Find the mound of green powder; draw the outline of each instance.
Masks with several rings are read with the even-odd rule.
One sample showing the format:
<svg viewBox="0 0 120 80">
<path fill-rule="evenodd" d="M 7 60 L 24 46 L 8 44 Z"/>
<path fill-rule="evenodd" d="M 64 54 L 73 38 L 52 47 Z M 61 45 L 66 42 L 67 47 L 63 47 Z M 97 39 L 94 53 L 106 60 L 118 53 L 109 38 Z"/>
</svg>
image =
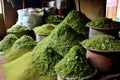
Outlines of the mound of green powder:
<svg viewBox="0 0 120 80">
<path fill-rule="evenodd" d="M 33 29 L 36 34 L 38 34 L 49 35 L 51 32 L 55 27 L 55 25 L 53 24 L 44 24 L 44 25 L 36 27 Z"/>
<path fill-rule="evenodd" d="M 69 13 L 62 22 L 63 23 L 64 23 L 70 26 L 76 31 L 80 34 L 85 35 L 87 38 L 88 36 L 89 29 L 86 27 L 84 26 L 91 20 L 87 18 L 82 12 L 73 10 L 70 12 Z"/>
<path fill-rule="evenodd" d="M 18 37 L 20 37 L 24 35 L 27 35 L 27 29 L 28 31 L 27 27 L 19 24 L 16 24 L 11 27 L 12 28 L 7 29 L 7 33 L 10 33 L 16 35 Z"/>
<path fill-rule="evenodd" d="M 57 25 L 57 26 L 48 37 L 44 38 L 36 47 L 33 51 L 33 52 L 39 50 L 40 47 L 41 49 L 42 45 L 44 48 L 45 45 L 49 46 L 59 54 L 63 56 L 67 53 L 68 53 L 69 49 L 73 46 L 77 44 L 81 41 L 84 40 L 84 36 L 80 35 L 75 31 L 68 25 L 64 24 L 61 24 Z"/>
<path fill-rule="evenodd" d="M 51 34 L 38 43 L 36 47 L 34 48 L 32 52 L 33 52 L 33 62 L 38 70 L 38 72 L 40 76 L 45 75 L 54 75 L 56 74 L 54 69 L 53 68 L 60 59 L 59 56 L 61 57 L 62 55 L 62 57 L 68 53 L 69 49 L 75 45 L 79 44 L 79 42 L 85 39 L 87 39 L 85 38 L 87 37 L 82 34 L 80 34 L 76 31 L 74 30 L 78 30 L 78 22 L 79 23 L 81 22 L 79 21 L 75 21 L 72 19 L 74 17 L 72 17 L 74 14 L 75 19 L 78 19 L 79 18 L 77 14 L 81 14 L 79 13 L 81 12 L 73 11 L 69 14 L 71 15 L 72 18 L 70 19 L 68 20 L 67 19 L 64 21 L 68 21 L 69 23 L 61 22 L 63 23 L 58 24 L 55 28 L 51 33 Z M 53 51 L 49 53 L 54 54 L 54 56 L 50 56 L 45 54 L 48 54 L 49 50 L 50 48 L 50 51 Z M 71 23 L 76 23 L 77 25 L 76 27 L 72 28 L 72 27 L 76 25 L 71 26 L 73 25 L 68 25 Z M 47 57 L 41 58 L 41 55 L 44 55 Z M 52 58 L 55 56 L 57 56 L 56 58 Z M 47 61 L 50 59 L 51 62 Z M 80 27 L 79 27 L 80 30 L 82 28 Z M 84 17 L 81 21 L 84 19 L 85 21 Z M 42 67 L 40 66 L 45 65 Z M 72 21 L 70 22 L 69 20 L 70 20 Z M 48 64 L 50 63 L 51 65 Z M 73 21 L 75 22 L 72 22 Z M 83 29 L 83 26 L 82 27 Z"/>
<path fill-rule="evenodd" d="M 94 75 L 95 75 L 95 74 L 97 71 L 95 67 L 93 67 L 93 66 L 86 58 L 84 54 L 85 53 L 84 49 L 80 46 L 76 45 L 77 46 L 73 46 L 68 53 L 69 54 L 66 54 L 62 60 L 58 63 L 57 63 L 55 67 L 55 71 L 56 71 L 58 75 L 65 77 L 73 78 L 80 79 L 78 78 L 90 77 Z"/>
<path fill-rule="evenodd" d="M 49 36 L 45 38 L 40 42 L 37 45 L 33 50 L 32 53 L 33 51 L 33 62 L 37 68 L 38 70 L 39 75 L 54 75 L 56 74 L 53 67 L 55 66 L 57 62 L 62 58 L 60 57 L 66 55 L 71 47 L 75 45 L 79 44 L 80 40 L 81 42 L 83 38 L 84 37 L 80 35 L 75 31 L 68 25 L 64 24 L 60 24 L 56 26 L 56 27 Z"/>
<path fill-rule="evenodd" d="M 12 28 L 7 29 L 7 32 L 10 33 L 17 33 L 22 32 L 28 30 L 27 27 L 19 24 L 16 24 L 11 27 Z"/>
<path fill-rule="evenodd" d="M 5 36 L 1 42 L 0 40 L 0 51 L 4 51 L 3 52 L 11 48 L 14 43 L 18 38 L 13 34 L 9 34 Z"/>
<path fill-rule="evenodd" d="M 85 40 L 80 43 L 87 49 L 96 50 L 107 51 L 111 51 L 120 50 L 120 40 L 115 39 L 115 37 L 109 35 L 103 34 L 98 34 L 100 35 L 96 35 L 95 37 L 88 39 Z"/>
<path fill-rule="evenodd" d="M 47 76 L 45 75 L 49 76 L 52 75 L 50 76 L 55 76 L 55 74 L 54 67 L 57 62 L 58 64 L 58 62 L 62 57 L 58 54 L 51 48 L 47 46 L 43 46 L 45 47 L 41 47 L 38 52 L 38 50 L 35 52 L 37 53 L 35 57 L 34 55 L 34 63 L 37 64 L 36 66 L 39 71 L 38 74 L 41 76 Z"/>
<path fill-rule="evenodd" d="M 58 24 L 64 20 L 64 16 L 56 15 L 50 15 L 45 19 L 46 23 L 49 23 Z"/>
<path fill-rule="evenodd" d="M 36 41 L 34 41 L 32 37 L 24 35 L 25 36 L 23 36 L 17 40 L 15 42 L 8 53 L 4 56 L 4 57 L 7 63 L 8 62 L 9 62 L 21 56 L 27 52 L 32 51 L 32 50 L 36 45 Z"/>
<path fill-rule="evenodd" d="M 103 17 L 101 18 L 97 18 L 87 23 L 88 26 L 95 28 L 109 28 L 107 29 L 111 28 L 109 29 L 113 28 L 111 29 L 118 28 L 119 28 L 120 24 L 119 22 L 114 21 L 110 18 Z"/>
<path fill-rule="evenodd" d="M 29 52 L 27 53 L 13 61 L 5 64 L 3 64 L 2 68 L 6 78 L 6 80 L 38 80 L 39 77 L 37 73 L 36 69 L 32 63 L 32 54 L 33 53 Z"/>
<path fill-rule="evenodd" d="M 49 37 L 50 41 L 49 39 L 50 43 L 50 45 L 52 48 L 53 49 L 59 54 L 63 56 L 66 55 L 71 47 L 77 44 L 81 41 L 85 39 L 85 36 L 79 34 L 68 25 L 61 23 L 63 24 L 59 24 L 57 27 L 59 28 L 57 28 L 53 31 Z"/>
<path fill-rule="evenodd" d="M 35 67 L 33 63 L 32 62 L 32 52 L 29 52 L 25 54 L 24 55 L 16 59 L 11 62 L 4 64 L 3 64 L 2 68 L 6 78 L 6 80 L 56 80 L 56 78 L 52 76 L 39 76 Z"/>
</svg>

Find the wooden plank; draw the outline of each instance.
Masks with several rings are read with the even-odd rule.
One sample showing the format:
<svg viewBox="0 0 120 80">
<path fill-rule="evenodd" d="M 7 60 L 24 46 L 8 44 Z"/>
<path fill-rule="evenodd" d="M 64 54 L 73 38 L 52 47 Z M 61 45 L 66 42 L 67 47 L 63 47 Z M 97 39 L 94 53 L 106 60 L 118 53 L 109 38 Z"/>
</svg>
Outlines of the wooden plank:
<svg viewBox="0 0 120 80">
<path fill-rule="evenodd" d="M 105 16 L 106 8 L 106 0 L 80 0 L 80 6 L 81 12 L 82 12 L 88 17 L 91 19 L 93 19 Z M 73 0 L 75 1 L 76 9 L 77 10 L 79 10 L 78 0 Z"/>
<path fill-rule="evenodd" d="M 3 16 L 4 15 L 0 14 L 0 36 L 4 36 L 5 34 L 5 26 Z"/>
</svg>

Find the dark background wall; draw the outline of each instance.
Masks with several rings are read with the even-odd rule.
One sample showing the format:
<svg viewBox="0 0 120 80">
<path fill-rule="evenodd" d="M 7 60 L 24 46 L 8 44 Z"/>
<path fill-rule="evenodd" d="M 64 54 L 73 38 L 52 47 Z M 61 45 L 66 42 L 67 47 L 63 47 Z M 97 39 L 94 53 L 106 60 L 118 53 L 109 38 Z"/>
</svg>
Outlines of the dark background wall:
<svg viewBox="0 0 120 80">
<path fill-rule="evenodd" d="M 81 5 L 80 3 L 81 7 L 81 11 L 87 15 L 88 17 L 92 19 L 105 16 L 106 8 L 106 0 L 81 0 Z"/>
<path fill-rule="evenodd" d="M 80 7 L 81 11 L 91 19 L 95 19 L 96 18 L 105 16 L 106 8 L 106 0 L 80 0 Z M 75 0 L 76 8 L 77 11 L 78 9 L 78 4 L 77 0 Z"/>
</svg>

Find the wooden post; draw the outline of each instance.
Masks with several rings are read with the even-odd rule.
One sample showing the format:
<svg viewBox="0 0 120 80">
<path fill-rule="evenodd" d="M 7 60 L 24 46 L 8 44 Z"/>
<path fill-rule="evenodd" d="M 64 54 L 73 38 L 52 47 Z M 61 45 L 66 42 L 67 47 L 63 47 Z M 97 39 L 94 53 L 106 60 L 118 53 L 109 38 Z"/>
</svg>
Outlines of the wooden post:
<svg viewBox="0 0 120 80">
<path fill-rule="evenodd" d="M 25 4 L 24 0 L 22 0 L 22 8 L 24 9 L 25 8 Z"/>
</svg>

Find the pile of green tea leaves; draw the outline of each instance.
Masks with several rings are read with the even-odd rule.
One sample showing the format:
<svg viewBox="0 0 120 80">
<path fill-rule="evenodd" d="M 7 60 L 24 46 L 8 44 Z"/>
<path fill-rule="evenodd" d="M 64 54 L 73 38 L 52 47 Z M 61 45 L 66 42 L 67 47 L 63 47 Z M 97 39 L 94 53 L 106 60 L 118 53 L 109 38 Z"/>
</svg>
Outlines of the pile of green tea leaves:
<svg viewBox="0 0 120 80">
<path fill-rule="evenodd" d="M 48 23 L 54 23 L 52 24 L 56 23 L 54 24 L 62 22 L 64 20 L 64 16 L 56 15 L 50 15 L 44 20 Z"/>
<path fill-rule="evenodd" d="M 118 28 L 116 29 L 120 28 L 120 22 L 113 21 L 111 18 L 101 17 L 103 18 L 97 18 L 87 23 L 87 24 L 89 27 L 98 28 L 109 28 L 107 29 L 111 28 L 109 29 L 113 28 L 111 29 Z"/>
<path fill-rule="evenodd" d="M 7 62 L 10 62 L 3 65 L 3 69 L 7 79 L 10 80 L 56 80 L 56 73 L 54 67 L 64 56 L 65 55 L 69 52 L 70 48 L 74 46 L 74 45 L 78 45 L 79 43 L 87 37 L 82 34 L 79 34 L 77 30 L 80 29 L 82 29 L 84 24 L 81 23 L 81 21 L 84 22 L 86 22 L 86 18 L 81 17 L 82 20 L 76 21 L 73 20 L 77 19 L 76 20 L 79 18 L 76 14 L 80 14 L 80 12 L 74 11 L 73 12 L 69 14 L 74 14 L 69 17 L 71 17 L 74 15 L 75 19 L 72 19 L 72 18 L 68 20 L 66 19 L 68 22 L 63 22 L 57 25 L 53 31 L 52 30 L 51 34 L 38 43 L 37 46 L 34 45 L 34 42 L 35 41 L 27 40 L 21 37 L 22 40 L 18 41 L 15 42 L 11 49 L 9 53 L 4 56 Z M 80 23 L 82 26 L 82 27 L 79 27 Z M 72 24 L 77 24 L 77 26 Z M 34 50 L 33 48 L 35 46 Z M 31 53 L 26 53 L 29 52 Z M 32 54 L 32 59 L 31 57 Z M 32 52 L 32 48 L 33 50 Z M 36 45 L 36 42 L 35 43 Z"/>
<path fill-rule="evenodd" d="M 32 37 L 24 35 L 25 36 L 23 36 L 17 40 L 15 42 L 8 53 L 4 56 L 4 57 L 6 61 L 7 62 L 8 62 L 12 61 L 21 56 L 27 52 L 32 51 L 32 50 L 36 45 L 36 41 L 34 41 Z"/>
<path fill-rule="evenodd" d="M 48 76 L 56 76 L 54 69 L 55 64 L 58 63 L 59 59 L 60 61 L 62 57 L 58 54 L 51 48 L 47 46 L 46 46 L 39 48 L 39 51 L 38 50 L 38 48 L 36 52 L 37 52 L 39 53 L 37 53 L 34 55 L 34 61 L 32 61 L 36 64 L 37 70 L 39 70 L 38 74 L 42 77 L 47 75 Z M 35 53 L 35 50 L 34 52 Z"/>
<path fill-rule="evenodd" d="M 43 35 L 41 34 L 45 35 L 49 35 L 51 32 L 55 27 L 55 25 L 53 24 L 44 24 L 41 26 L 36 27 L 33 29 L 36 34 L 40 34 Z"/>
<path fill-rule="evenodd" d="M 45 38 L 40 42 L 38 44 L 33 50 L 32 53 L 33 51 L 33 62 L 36 66 L 36 67 L 38 70 L 39 75 L 54 75 L 56 74 L 53 67 L 56 65 L 61 58 L 62 55 L 62 57 L 67 54 L 70 48 L 75 45 L 79 44 L 79 41 L 82 41 L 83 37 L 83 36 L 80 35 L 75 31 L 68 25 L 64 24 L 59 24 L 52 32 L 49 36 Z"/>
<path fill-rule="evenodd" d="M 57 74 L 64 77 L 75 78 L 80 79 L 78 78 L 90 77 L 96 74 L 97 73 L 97 69 L 87 60 L 85 54 L 84 55 L 85 51 L 81 46 L 75 45 L 77 46 L 73 46 L 68 53 L 69 54 L 66 54 L 62 60 L 58 63 L 57 63 L 55 67 L 55 72 L 56 70 Z"/>
<path fill-rule="evenodd" d="M 94 37 L 89 39 L 87 39 L 81 42 L 81 43 L 83 46 L 84 47 L 87 49 L 95 50 L 106 51 L 113 51 L 120 50 L 120 40 L 118 40 L 114 37 L 109 35 L 103 34 L 99 34 Z"/>
<path fill-rule="evenodd" d="M 82 12 L 73 10 L 65 17 L 65 19 L 61 22 L 64 23 L 70 26 L 76 31 L 80 34 L 84 35 L 88 37 L 88 34 L 89 30 L 86 26 L 85 28 L 86 24 L 91 20 L 87 18 Z"/>
<path fill-rule="evenodd" d="M 14 43 L 18 38 L 13 34 L 9 34 L 5 36 L 1 42 L 0 40 L 0 51 L 6 52 L 5 51 L 10 49 Z"/>
<path fill-rule="evenodd" d="M 10 33 L 18 33 L 23 32 L 29 29 L 26 28 L 28 27 L 18 24 L 14 24 L 11 28 L 7 29 L 7 32 Z"/>
<path fill-rule="evenodd" d="M 49 42 L 50 40 L 50 45 L 52 48 L 53 49 L 59 54 L 62 56 L 66 55 L 71 47 L 77 44 L 81 41 L 85 39 L 85 36 L 79 34 L 68 25 L 61 23 L 63 24 L 60 24 L 56 27 L 59 27 L 55 29 L 48 38 L 50 38 Z"/>
</svg>

